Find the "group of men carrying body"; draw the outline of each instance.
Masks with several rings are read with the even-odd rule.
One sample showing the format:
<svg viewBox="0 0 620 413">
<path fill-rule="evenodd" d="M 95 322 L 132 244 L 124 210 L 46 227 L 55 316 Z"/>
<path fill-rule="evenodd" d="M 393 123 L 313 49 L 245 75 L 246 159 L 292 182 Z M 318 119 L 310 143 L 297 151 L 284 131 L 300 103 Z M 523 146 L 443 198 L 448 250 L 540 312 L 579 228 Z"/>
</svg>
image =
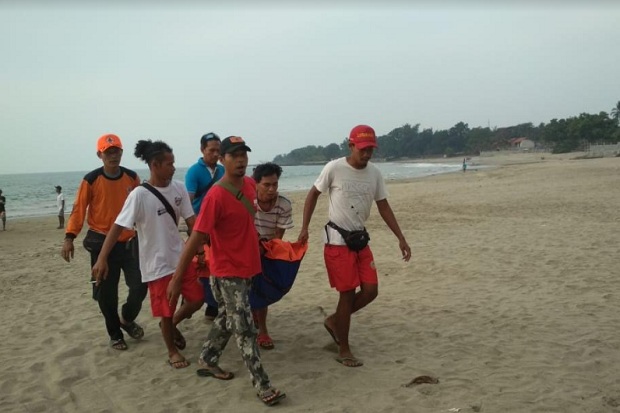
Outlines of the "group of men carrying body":
<svg viewBox="0 0 620 413">
<path fill-rule="evenodd" d="M 61 254 L 67 262 L 75 255 L 73 243 L 87 218 L 89 230 L 83 244 L 90 251 L 93 294 L 104 316 L 111 347 L 118 350 L 128 349 L 122 331 L 135 339 L 142 338 L 145 330 L 135 321 L 148 289 L 153 317 L 161 317 L 160 327 L 168 352 L 168 362 L 173 369 L 186 367 L 190 364 L 180 352 L 187 345 L 177 325 L 200 308 L 208 293 L 212 295 L 218 309 L 207 309 L 206 315 L 214 319 L 199 358 L 199 375 L 228 380 L 235 376 L 219 367 L 220 355 L 233 334 L 259 397 L 267 406 L 280 402 L 286 395 L 272 385 L 261 361 L 259 348 L 270 349 L 275 347 L 267 329 L 267 308 L 251 309 L 248 296 L 253 277 L 261 273 L 261 241 L 283 237 L 286 230 L 292 228 L 292 207 L 289 200 L 278 194 L 278 181 L 283 169 L 272 163 L 257 165 L 252 178 L 246 177 L 250 149 L 241 137 L 231 136 L 221 140 L 214 132 L 201 137 L 201 159 L 188 170 L 185 186 L 172 179 L 175 171 L 173 151 L 165 142 L 142 140 L 137 143 L 134 154 L 149 166 L 150 177 L 142 184 L 136 173 L 121 166 L 122 144 L 117 135 L 109 134 L 99 137 L 96 152 L 104 166 L 88 173 L 81 184 L 68 222 Z M 324 256 L 330 285 L 340 293 L 336 310 L 324 320 L 324 325 L 339 348 L 337 361 L 348 368 L 364 365 L 351 351 L 348 341 L 351 315 L 373 301 L 378 293 L 377 273 L 364 226 L 374 201 L 382 218 L 398 239 L 402 259 L 409 262 L 411 251 L 387 200 L 387 192 L 380 171 L 370 161 L 377 143 L 374 130 L 365 124 L 352 129 L 349 138 L 350 155 L 330 162 L 324 168 L 306 197 L 298 243 L 307 244 L 311 218 L 320 194 L 327 192 L 330 199 L 329 222 L 322 231 L 325 243 Z M 130 292 L 118 316 L 118 286 L 122 269 Z M 208 284 L 202 289 L 197 276 L 205 266 L 205 248 L 208 252 Z M 180 217 L 186 221 L 189 237 L 185 243 L 177 230 Z M 366 237 L 360 246 L 350 247 L 351 234 Z M 184 297 L 181 305 L 177 310 L 178 296 Z"/>
</svg>

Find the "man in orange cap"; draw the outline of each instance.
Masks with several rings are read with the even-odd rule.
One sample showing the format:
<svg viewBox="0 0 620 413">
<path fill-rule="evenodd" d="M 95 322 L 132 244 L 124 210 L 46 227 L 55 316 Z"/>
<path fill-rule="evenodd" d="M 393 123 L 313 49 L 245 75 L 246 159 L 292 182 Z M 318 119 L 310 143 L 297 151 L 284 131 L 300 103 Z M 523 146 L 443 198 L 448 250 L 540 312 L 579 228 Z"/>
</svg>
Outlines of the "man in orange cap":
<svg viewBox="0 0 620 413">
<path fill-rule="evenodd" d="M 85 175 L 79 187 L 71 214 L 68 221 L 61 255 L 68 263 L 74 256 L 74 239 L 79 235 L 86 217 L 89 229 L 83 241 L 84 247 L 89 251 L 91 258 L 91 267 L 95 264 L 107 233 L 109 232 L 129 193 L 141 183 L 136 172 L 120 166 L 123 150 L 120 138 L 113 134 L 105 134 L 97 140 L 97 156 L 101 159 L 103 166 L 92 171 Z M 122 330 L 126 331 L 131 338 L 138 339 L 143 337 L 144 331 L 135 321 L 147 292 L 147 284 L 142 283 L 137 254 L 133 250 L 135 231 L 124 229 L 108 258 L 109 273 L 107 278 L 97 285 L 93 283 L 93 297 L 98 303 L 105 320 L 106 327 L 110 340 L 110 346 L 117 350 L 127 350 Z M 122 269 L 129 291 L 126 303 L 122 306 L 121 317 L 118 313 L 118 287 Z"/>
<path fill-rule="evenodd" d="M 393 212 L 387 200 L 387 191 L 380 170 L 370 162 L 374 149 L 378 147 L 375 131 L 368 125 L 358 125 L 352 129 L 349 138 L 350 156 L 330 161 L 324 168 L 307 195 L 303 212 L 303 219 L 299 239 L 303 243 L 307 243 L 309 224 L 319 196 L 328 191 L 329 200 L 329 221 L 323 230 L 325 246 L 324 257 L 330 285 L 339 292 L 339 300 L 335 313 L 325 319 L 324 326 L 339 347 L 339 355 L 335 360 L 347 367 L 361 367 L 364 363 L 353 355 L 349 346 L 349 334 L 351 315 L 373 301 L 378 294 L 378 280 L 373 255 L 368 244 L 369 236 L 365 229 L 365 223 L 370 214 L 372 203 L 375 202 L 382 218 L 398 239 L 403 261 L 409 261 L 411 254 L 410 248 L 400 229 Z"/>
</svg>

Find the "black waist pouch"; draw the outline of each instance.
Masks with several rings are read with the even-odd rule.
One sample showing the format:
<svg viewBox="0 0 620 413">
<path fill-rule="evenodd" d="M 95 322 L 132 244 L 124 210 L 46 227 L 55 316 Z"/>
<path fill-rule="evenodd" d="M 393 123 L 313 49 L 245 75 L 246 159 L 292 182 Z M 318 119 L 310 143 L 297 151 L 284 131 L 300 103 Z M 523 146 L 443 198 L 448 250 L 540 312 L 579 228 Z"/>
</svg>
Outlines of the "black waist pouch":
<svg viewBox="0 0 620 413">
<path fill-rule="evenodd" d="M 99 233 L 88 229 L 86 236 L 83 240 L 83 245 L 86 250 L 90 252 L 97 252 L 101 251 L 106 235 L 106 234 Z"/>
<path fill-rule="evenodd" d="M 361 230 L 348 231 L 338 226 L 331 221 L 326 224 L 335 229 L 343 238 L 348 248 L 353 251 L 360 251 L 366 247 L 370 239 L 369 233 L 365 229 Z"/>
</svg>

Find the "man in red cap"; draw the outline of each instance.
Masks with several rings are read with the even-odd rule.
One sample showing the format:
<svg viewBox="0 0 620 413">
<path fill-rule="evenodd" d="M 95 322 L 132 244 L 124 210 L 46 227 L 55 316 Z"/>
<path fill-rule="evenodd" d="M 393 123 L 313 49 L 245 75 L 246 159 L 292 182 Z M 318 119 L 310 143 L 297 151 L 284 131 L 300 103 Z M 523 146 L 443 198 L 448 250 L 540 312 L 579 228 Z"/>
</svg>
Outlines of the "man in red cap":
<svg viewBox="0 0 620 413">
<path fill-rule="evenodd" d="M 97 140 L 97 156 L 101 159 L 103 166 L 92 171 L 85 175 L 78 190 L 71 214 L 68 221 L 61 255 L 68 263 L 74 255 L 74 240 L 79 234 L 86 218 L 89 228 L 83 242 L 84 247 L 89 251 L 91 258 L 91 268 L 96 262 L 106 235 L 110 230 L 128 195 L 134 188 L 140 185 L 140 180 L 136 172 L 120 166 L 123 150 L 120 138 L 113 134 L 104 134 Z M 107 278 L 97 285 L 93 283 L 93 297 L 98 303 L 105 320 L 106 327 L 110 340 L 110 346 L 117 350 L 127 350 L 122 330 L 135 339 L 141 339 L 144 334 L 143 328 L 135 322 L 147 293 L 147 284 L 142 283 L 138 259 L 132 250 L 130 241 L 136 236 L 134 230 L 123 230 L 112 250 L 108 258 L 109 273 Z M 121 269 L 122 269 L 129 292 L 120 317 L 118 313 L 118 291 Z"/>
<path fill-rule="evenodd" d="M 364 363 L 353 355 L 349 346 L 349 334 L 351 315 L 367 305 L 375 299 L 378 293 L 378 279 L 373 256 L 368 244 L 369 236 L 365 229 L 365 223 L 370 214 L 372 203 L 375 202 L 382 218 L 398 239 L 403 261 L 409 261 L 411 254 L 410 248 L 400 229 L 393 212 L 387 200 L 387 192 L 383 178 L 378 168 L 370 162 L 374 149 L 378 147 L 374 129 L 366 125 L 358 125 L 352 129 L 349 138 L 350 156 L 330 161 L 324 168 L 306 197 L 299 240 L 304 243 L 309 239 L 308 228 L 319 196 L 328 190 L 329 201 L 329 221 L 324 229 L 324 258 L 331 287 L 339 291 L 339 300 L 335 313 L 325 319 L 324 326 L 339 347 L 339 355 L 335 360 L 347 367 L 360 367 Z"/>
</svg>

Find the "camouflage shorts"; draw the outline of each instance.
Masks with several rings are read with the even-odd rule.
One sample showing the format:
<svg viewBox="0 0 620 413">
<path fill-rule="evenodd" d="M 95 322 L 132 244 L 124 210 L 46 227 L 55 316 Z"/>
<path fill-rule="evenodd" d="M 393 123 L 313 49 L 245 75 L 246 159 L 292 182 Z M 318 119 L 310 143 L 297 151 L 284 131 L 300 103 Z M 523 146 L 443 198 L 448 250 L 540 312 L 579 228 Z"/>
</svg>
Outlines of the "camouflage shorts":
<svg viewBox="0 0 620 413">
<path fill-rule="evenodd" d="M 218 314 L 214 320 L 212 327 L 202 348 L 201 359 L 208 365 L 216 367 L 219 363 L 219 359 L 230 338 L 234 334 L 236 342 L 245 363 L 250 373 L 255 386 L 260 390 L 266 389 L 270 387 L 269 379 L 261 364 L 259 348 L 256 341 L 257 331 L 253 321 L 248 295 L 253 280 L 235 277 L 215 277 L 211 276 L 210 280 L 213 293 L 218 305 Z"/>
</svg>

